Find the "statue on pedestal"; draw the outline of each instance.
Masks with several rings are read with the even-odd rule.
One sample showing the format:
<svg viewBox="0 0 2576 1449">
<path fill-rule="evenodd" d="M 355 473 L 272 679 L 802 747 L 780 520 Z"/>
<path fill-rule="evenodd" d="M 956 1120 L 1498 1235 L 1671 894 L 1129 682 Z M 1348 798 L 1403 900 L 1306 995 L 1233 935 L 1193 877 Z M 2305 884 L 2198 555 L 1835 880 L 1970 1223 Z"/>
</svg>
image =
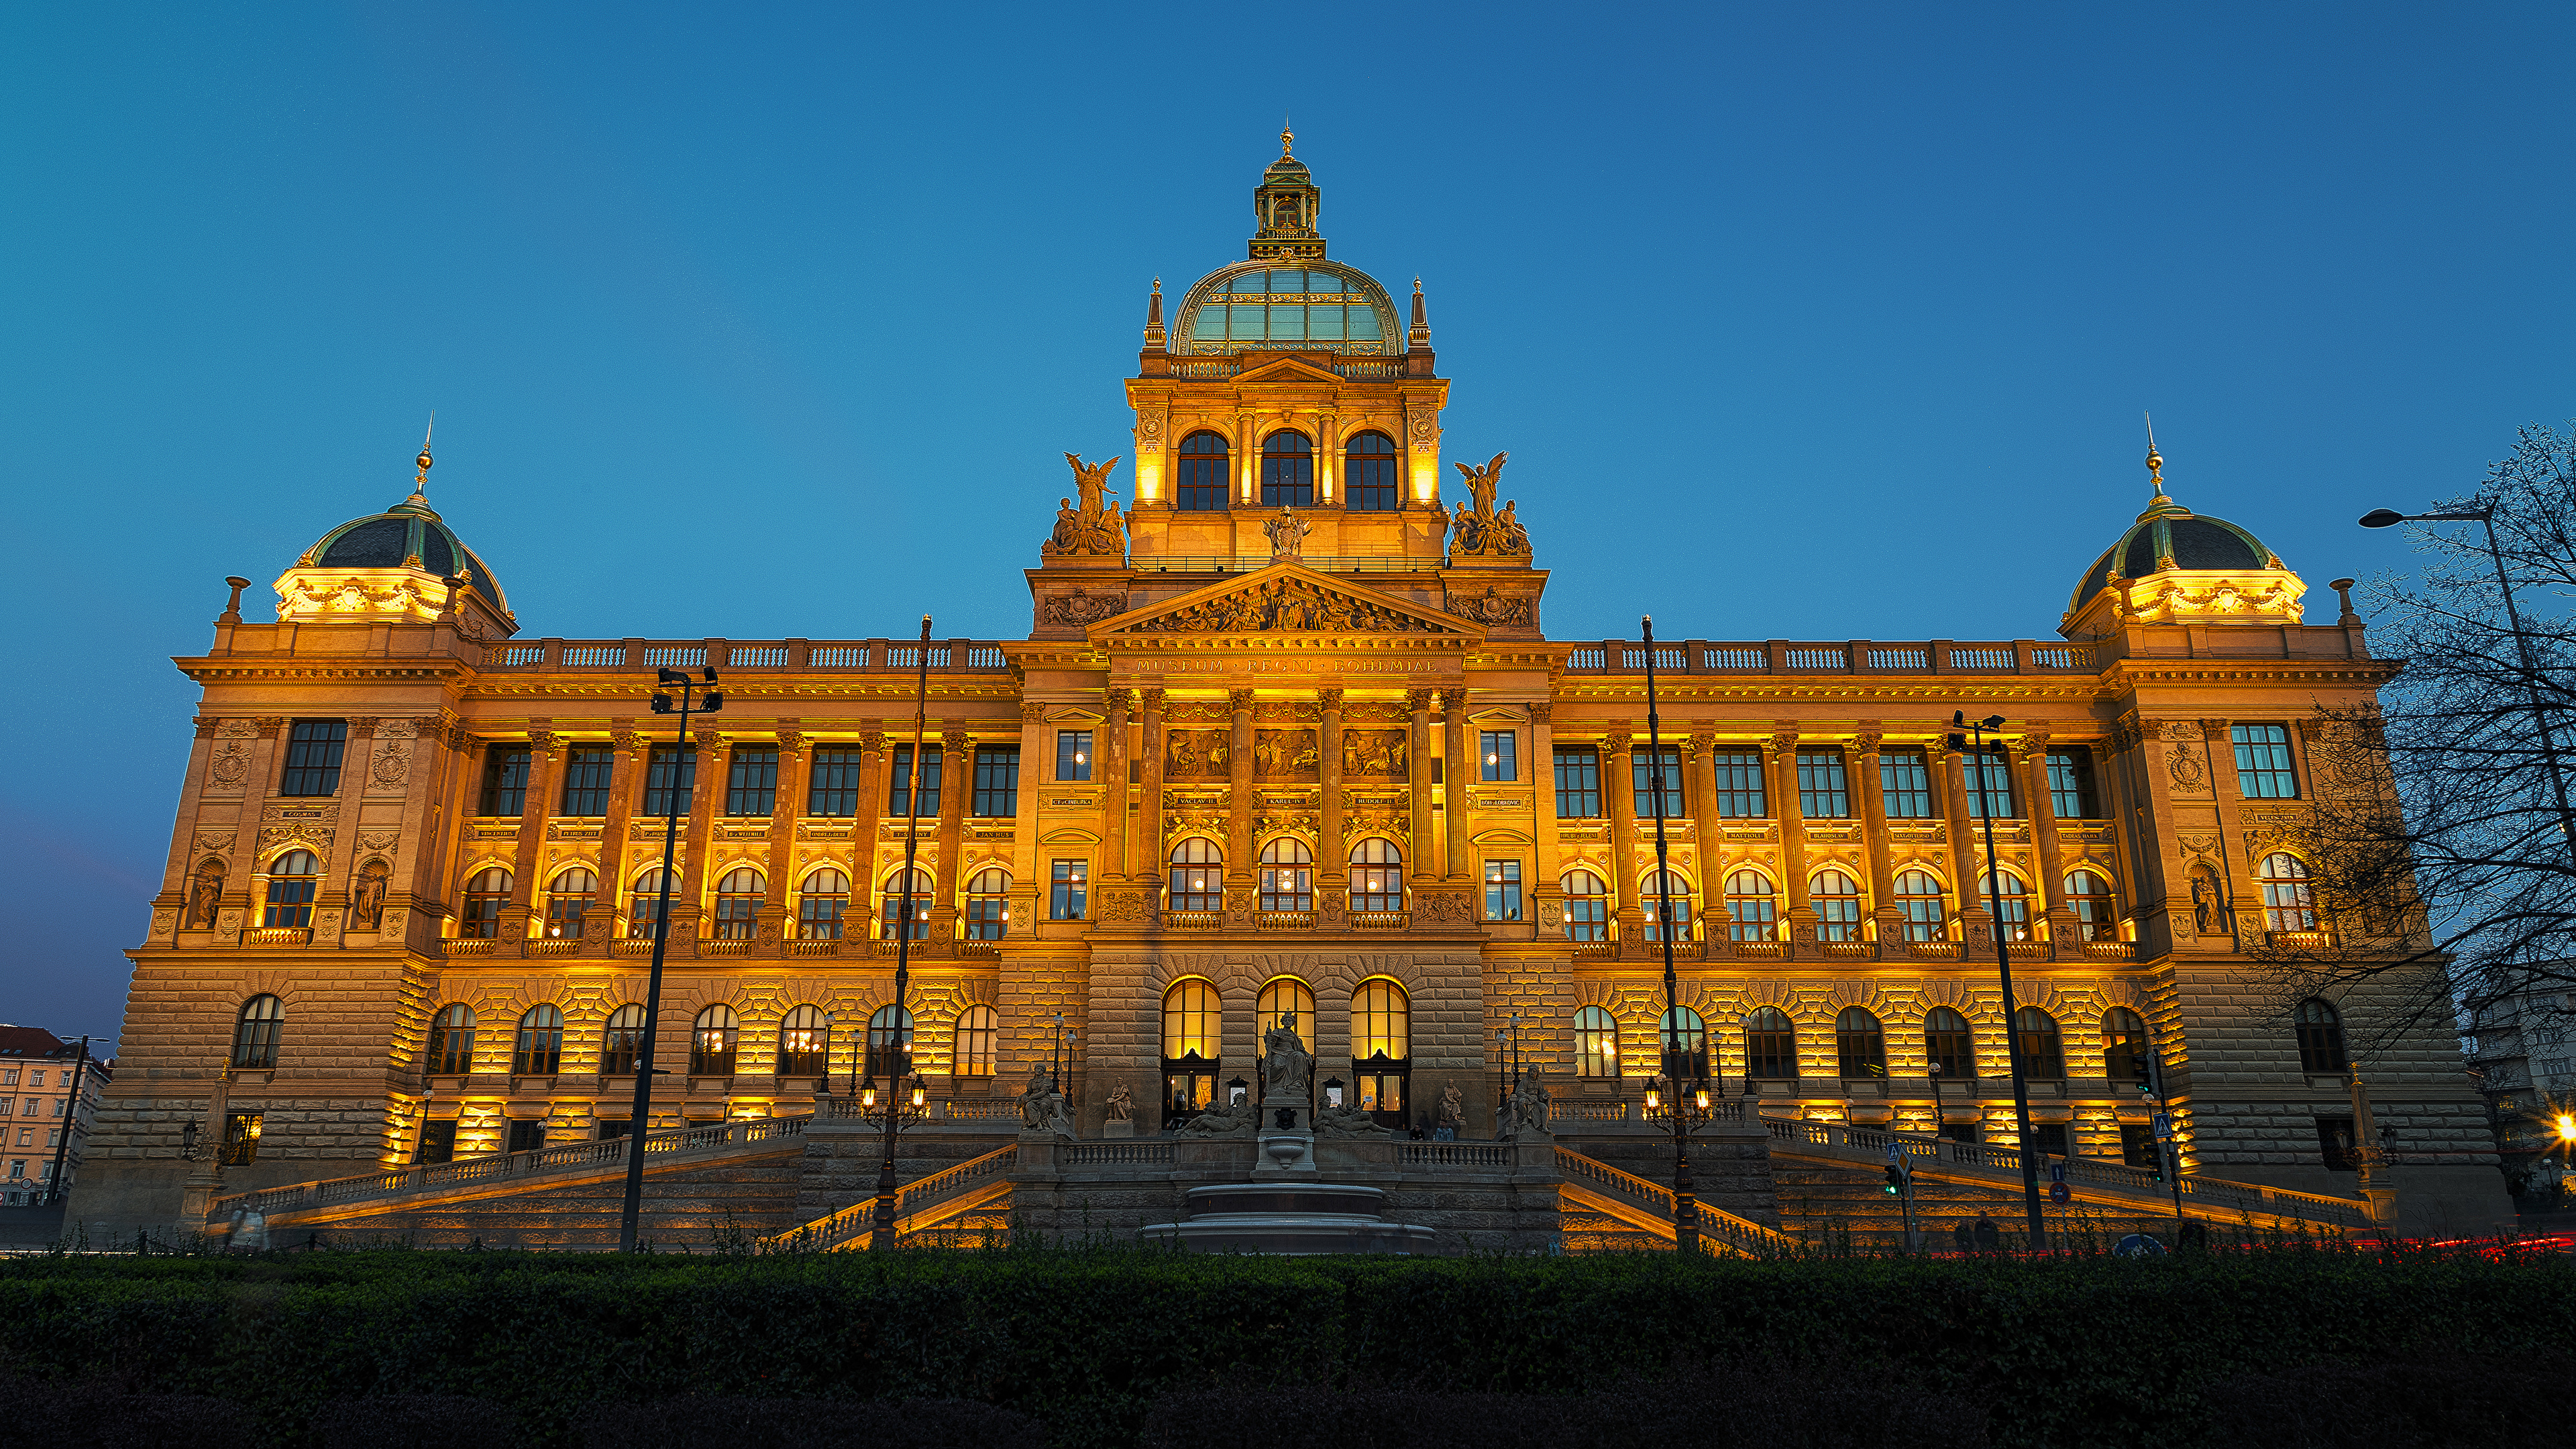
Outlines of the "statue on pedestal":
<svg viewBox="0 0 2576 1449">
<path fill-rule="evenodd" d="M 1090 555 L 1124 557 L 1125 548 L 1125 521 L 1116 502 L 1106 499 L 1106 478 L 1121 459 L 1115 457 L 1100 465 L 1085 465 L 1077 454 L 1068 453 L 1064 456 L 1076 475 L 1080 506 L 1076 509 L 1072 499 L 1061 499 L 1058 518 L 1052 535 L 1042 547 L 1041 554 L 1048 557 Z"/>
<path fill-rule="evenodd" d="M 1033 1069 L 1021 1100 L 1020 1107 L 1024 1132 L 1071 1138 L 1075 1136 L 1070 1102 L 1056 1087 L 1051 1074 L 1045 1067 Z"/>
<path fill-rule="evenodd" d="M 1295 1012 L 1289 1012 L 1265 1033 L 1262 1066 L 1265 1099 L 1286 1103 L 1304 1103 L 1311 1100 L 1312 1054 L 1307 1051 L 1295 1027 Z"/>
<path fill-rule="evenodd" d="M 1302 543 L 1312 530 L 1311 525 L 1296 517 L 1289 506 L 1282 504 L 1278 514 L 1263 523 L 1262 528 L 1271 545 L 1271 562 L 1294 561 L 1302 558 Z"/>
<path fill-rule="evenodd" d="M 1459 504 L 1451 521 L 1450 559 L 1473 557 L 1527 558 L 1532 551 L 1527 533 L 1516 517 L 1516 499 L 1506 503 L 1499 515 L 1493 506 L 1501 471 L 1509 455 L 1500 452 L 1487 464 L 1479 467 L 1460 462 L 1455 464 L 1465 477 L 1473 502 L 1472 512 L 1466 504 Z"/>
<path fill-rule="evenodd" d="M 1534 1071 L 1524 1071 L 1516 1081 L 1502 1108 L 1497 1138 L 1511 1141 L 1525 1132 L 1542 1137 L 1547 1136 L 1552 1100 L 1540 1074 Z"/>
<path fill-rule="evenodd" d="M 1122 1082 L 1113 1087 L 1106 1100 L 1106 1120 L 1112 1123 L 1131 1123 L 1134 1115 L 1134 1105 L 1131 1089 Z"/>
</svg>

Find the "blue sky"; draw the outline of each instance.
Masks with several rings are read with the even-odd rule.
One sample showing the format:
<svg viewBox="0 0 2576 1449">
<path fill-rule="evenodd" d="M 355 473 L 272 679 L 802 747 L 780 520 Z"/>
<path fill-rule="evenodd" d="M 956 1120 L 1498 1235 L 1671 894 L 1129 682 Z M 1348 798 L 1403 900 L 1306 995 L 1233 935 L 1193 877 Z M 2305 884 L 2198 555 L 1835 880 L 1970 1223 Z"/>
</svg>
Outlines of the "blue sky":
<svg viewBox="0 0 2576 1449">
<path fill-rule="evenodd" d="M 0 1019 L 110 1033 L 168 834 L 194 701 L 166 657 L 203 648 L 229 572 L 266 583 L 326 528 L 399 499 L 426 412 L 440 414 L 433 500 L 494 567 L 530 636 L 867 637 L 933 611 L 943 636 L 1025 633 L 1027 567 L 1064 485 L 1060 454 L 1128 452 L 1119 380 L 1132 369 L 1148 279 L 1173 289 L 1242 253 L 1252 188 L 1291 112 L 1336 257 L 1429 292 L 1454 456 L 1514 455 L 1507 483 L 1553 576 L 1546 621 L 1556 637 L 1622 636 L 1650 609 L 1667 632 L 1715 638 L 2047 638 L 2079 573 L 2145 501 L 2140 411 L 2152 408 L 2176 496 L 2249 527 L 2313 582 L 2403 566 L 2403 540 L 2353 529 L 2357 513 L 2466 490 L 2524 422 L 2572 415 L 2569 10 L 2565 5 L 1338 7 L 73 6 L 19 2 L 0 20 L 0 515 L 16 553 L 0 580 L 16 630 L 0 816 Z"/>
</svg>

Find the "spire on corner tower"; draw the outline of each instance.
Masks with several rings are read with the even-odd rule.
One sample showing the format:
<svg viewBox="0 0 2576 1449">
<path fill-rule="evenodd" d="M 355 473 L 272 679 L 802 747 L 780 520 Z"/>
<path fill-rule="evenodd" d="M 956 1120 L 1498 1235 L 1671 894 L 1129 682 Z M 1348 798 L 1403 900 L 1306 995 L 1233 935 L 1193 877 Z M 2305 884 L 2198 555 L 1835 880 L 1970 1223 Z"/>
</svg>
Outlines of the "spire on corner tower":
<svg viewBox="0 0 2576 1449">
<path fill-rule="evenodd" d="M 1326 254 L 1325 241 L 1315 229 L 1320 210 L 1320 194 L 1306 165 L 1290 153 L 1294 133 L 1282 127 L 1282 155 L 1267 168 L 1255 193 L 1257 230 L 1248 250 L 1252 259 L 1322 259 Z"/>
<path fill-rule="evenodd" d="M 1406 375 L 1426 377 L 1435 375 L 1435 356 L 1431 346 L 1426 304 L 1420 279 L 1417 275 L 1414 281 L 1408 337 Z"/>
</svg>

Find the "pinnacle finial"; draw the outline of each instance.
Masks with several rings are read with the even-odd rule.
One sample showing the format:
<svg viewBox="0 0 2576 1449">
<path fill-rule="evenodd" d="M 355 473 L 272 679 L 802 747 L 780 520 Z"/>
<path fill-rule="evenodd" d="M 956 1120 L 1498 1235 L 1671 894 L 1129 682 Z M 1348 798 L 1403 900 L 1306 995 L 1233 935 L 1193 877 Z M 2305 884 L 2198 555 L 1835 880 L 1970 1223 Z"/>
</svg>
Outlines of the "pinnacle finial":
<svg viewBox="0 0 2576 1449">
<path fill-rule="evenodd" d="M 2161 479 L 2161 469 L 2164 462 L 2154 440 L 2151 414 L 2141 413 L 2146 421 L 2149 449 L 2145 462 L 2150 471 L 2155 503 L 2170 503 Z"/>
<path fill-rule="evenodd" d="M 1283 129 L 1280 135 L 1283 159 L 1293 154 L 1293 131 L 1290 127 L 1285 114 L 1283 112 Z"/>
<path fill-rule="evenodd" d="M 429 471 L 433 465 L 431 442 L 434 431 L 435 411 L 430 414 L 428 426 L 425 430 L 423 447 L 416 459 L 415 494 L 424 494 Z"/>
</svg>

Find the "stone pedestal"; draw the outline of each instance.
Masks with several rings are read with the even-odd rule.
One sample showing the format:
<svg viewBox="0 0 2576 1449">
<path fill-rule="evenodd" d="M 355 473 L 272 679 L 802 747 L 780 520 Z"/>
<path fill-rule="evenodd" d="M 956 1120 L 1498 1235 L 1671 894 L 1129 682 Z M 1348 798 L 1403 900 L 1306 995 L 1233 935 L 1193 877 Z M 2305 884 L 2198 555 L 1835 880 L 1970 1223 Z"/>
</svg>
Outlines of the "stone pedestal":
<svg viewBox="0 0 2576 1449">
<path fill-rule="evenodd" d="M 1309 1129 L 1286 1130 L 1268 1127 L 1260 1135 L 1254 1173 L 1256 1177 L 1279 1174 L 1314 1174 L 1317 1170 L 1314 1155 L 1314 1133 Z"/>
<path fill-rule="evenodd" d="M 1136 1127 L 1133 1119 L 1125 1121 L 1108 1121 L 1103 1124 L 1101 1134 L 1104 1138 L 1115 1139 L 1133 1138 L 1136 1134 Z"/>
</svg>

